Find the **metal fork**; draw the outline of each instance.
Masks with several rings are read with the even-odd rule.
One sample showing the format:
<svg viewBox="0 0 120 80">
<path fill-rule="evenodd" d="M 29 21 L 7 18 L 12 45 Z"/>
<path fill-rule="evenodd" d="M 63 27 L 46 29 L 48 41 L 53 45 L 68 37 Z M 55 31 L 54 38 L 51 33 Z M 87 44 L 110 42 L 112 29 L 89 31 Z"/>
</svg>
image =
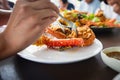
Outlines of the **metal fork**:
<svg viewBox="0 0 120 80">
<path fill-rule="evenodd" d="M 67 22 L 69 26 L 68 27 L 72 28 L 72 27 L 74 23 L 73 22 L 68 20 L 65 18 L 60 14 L 58 14 L 61 18 Z"/>
<path fill-rule="evenodd" d="M 61 28 L 63 32 L 65 32 L 64 28 L 65 28 L 58 20 L 57 22 L 58 24 Z"/>
<path fill-rule="evenodd" d="M 59 13 L 58 15 L 64 20 L 68 23 L 69 26 L 67 27 L 73 28 L 71 29 L 77 33 L 77 29 L 76 31 L 77 27 L 75 24 L 76 23 L 72 23 L 74 22 L 68 20 L 65 18 Z"/>
</svg>

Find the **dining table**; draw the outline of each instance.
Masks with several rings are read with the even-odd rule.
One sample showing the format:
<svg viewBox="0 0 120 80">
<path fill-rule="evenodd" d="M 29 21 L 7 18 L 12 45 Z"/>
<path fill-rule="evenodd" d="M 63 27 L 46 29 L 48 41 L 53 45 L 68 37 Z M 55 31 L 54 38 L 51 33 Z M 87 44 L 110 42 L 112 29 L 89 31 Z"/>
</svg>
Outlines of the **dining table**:
<svg viewBox="0 0 120 80">
<path fill-rule="evenodd" d="M 118 72 L 114 70 L 109 67 L 103 62 L 101 57 L 100 52 L 98 54 L 90 58 L 80 61 L 70 63 L 62 64 L 51 64 L 36 62 L 25 59 L 21 57 L 17 54 L 4 60 L 0 61 L 0 80 L 113 80 L 113 79 L 118 73 Z M 95 32 L 96 38 L 101 41 L 101 42 L 103 45 L 103 49 L 109 47 L 116 46 L 120 46 L 120 28 L 113 28 L 113 29 L 106 31 L 103 30 L 99 32 L 100 31 Z"/>
</svg>

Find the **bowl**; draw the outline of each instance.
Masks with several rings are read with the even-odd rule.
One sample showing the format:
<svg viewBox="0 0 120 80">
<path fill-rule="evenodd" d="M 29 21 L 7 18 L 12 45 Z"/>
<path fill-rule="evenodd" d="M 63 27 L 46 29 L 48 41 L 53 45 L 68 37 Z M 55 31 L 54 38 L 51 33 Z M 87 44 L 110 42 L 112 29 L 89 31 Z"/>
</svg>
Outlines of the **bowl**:
<svg viewBox="0 0 120 80">
<path fill-rule="evenodd" d="M 114 31 L 112 30 L 116 28 L 113 27 L 109 28 L 105 27 L 107 28 L 102 28 L 92 27 L 94 28 L 90 28 L 92 29 L 94 33 L 105 33 L 103 34 L 110 32 Z"/>
<path fill-rule="evenodd" d="M 106 48 L 101 51 L 101 57 L 104 63 L 109 67 L 114 70 L 118 72 L 120 72 L 120 58 L 118 60 L 118 55 L 120 57 L 119 55 L 120 53 L 120 46 L 115 46 L 117 47 L 112 47 Z"/>
<path fill-rule="evenodd" d="M 112 80 L 120 80 L 120 73 L 116 75 Z"/>
</svg>

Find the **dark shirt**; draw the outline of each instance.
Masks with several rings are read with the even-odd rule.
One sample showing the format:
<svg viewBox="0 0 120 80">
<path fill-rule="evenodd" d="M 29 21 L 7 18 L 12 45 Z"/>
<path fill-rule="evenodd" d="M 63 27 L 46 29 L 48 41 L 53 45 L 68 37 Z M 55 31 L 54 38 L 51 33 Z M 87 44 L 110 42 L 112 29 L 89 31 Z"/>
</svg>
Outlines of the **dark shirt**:
<svg viewBox="0 0 120 80">
<path fill-rule="evenodd" d="M 14 7 L 14 3 L 10 1 L 8 1 L 10 7 L 13 8 Z"/>
<path fill-rule="evenodd" d="M 70 10 L 75 9 L 74 5 L 71 3 L 69 3 L 67 9 Z"/>
</svg>

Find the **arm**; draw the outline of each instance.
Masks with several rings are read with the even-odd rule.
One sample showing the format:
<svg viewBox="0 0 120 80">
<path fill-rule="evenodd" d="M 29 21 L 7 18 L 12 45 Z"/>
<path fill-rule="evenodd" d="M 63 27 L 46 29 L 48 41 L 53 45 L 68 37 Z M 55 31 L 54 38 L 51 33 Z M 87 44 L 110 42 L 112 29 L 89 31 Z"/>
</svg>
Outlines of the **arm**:
<svg viewBox="0 0 120 80">
<path fill-rule="evenodd" d="M 18 52 L 26 48 L 27 47 L 39 38 L 47 26 L 48 26 L 57 19 L 58 15 L 57 15 L 59 11 L 58 10 L 58 9 L 54 4 L 49 1 L 51 0 L 17 0 L 17 2 L 14 8 L 14 10 L 11 14 L 10 18 L 8 22 L 7 27 L 4 32 L 0 34 L 0 59 L 3 59 L 16 54 Z M 24 34 L 24 38 L 23 36 Z"/>
<path fill-rule="evenodd" d="M 10 52 L 8 48 L 7 49 L 7 45 L 3 37 L 4 37 L 2 33 L 0 35 L 0 60 L 10 56 L 11 55 L 6 54 L 9 52 Z"/>
</svg>

